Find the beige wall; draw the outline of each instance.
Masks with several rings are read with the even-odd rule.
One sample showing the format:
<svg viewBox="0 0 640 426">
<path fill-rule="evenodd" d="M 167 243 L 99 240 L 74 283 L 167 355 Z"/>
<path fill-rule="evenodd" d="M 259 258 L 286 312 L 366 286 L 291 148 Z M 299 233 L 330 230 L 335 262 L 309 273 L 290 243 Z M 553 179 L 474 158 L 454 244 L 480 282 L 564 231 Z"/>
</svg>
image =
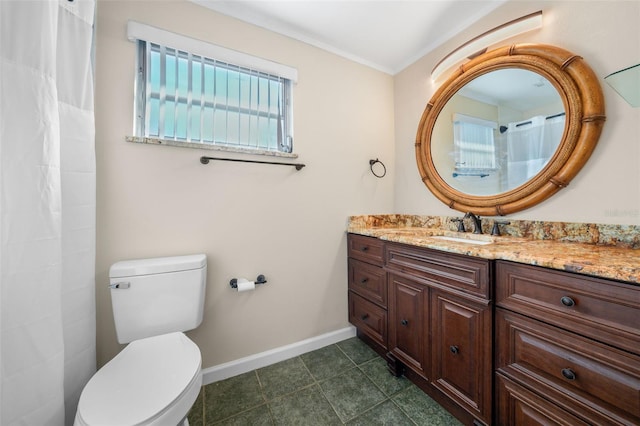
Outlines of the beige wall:
<svg viewBox="0 0 640 426">
<path fill-rule="evenodd" d="M 345 226 L 350 214 L 395 213 L 457 215 L 429 193 L 418 175 L 414 154 L 415 131 L 424 106 L 436 89 L 429 77 L 430 69 L 450 50 L 487 29 L 540 8 L 544 11 L 544 29 L 511 40 L 554 44 L 583 56 L 600 77 L 639 61 L 640 39 L 637 29 L 640 12 L 640 1 L 578 2 L 510 2 L 393 78 L 310 46 L 215 13 L 185 1 L 124 1 L 102 0 L 98 2 L 96 96 L 98 195 L 97 276 L 98 365 L 104 364 L 122 348 L 116 342 L 107 283 L 109 265 L 123 259 L 202 252 L 208 255 L 209 267 L 205 318 L 201 327 L 189 334 L 201 346 L 205 368 L 347 326 Z M 134 45 L 125 39 L 126 20 L 133 19 L 299 68 L 299 82 L 295 88 L 295 150 L 307 167 L 299 172 L 288 168 L 219 162 L 202 167 L 197 159 L 208 151 L 126 143 L 123 138 L 132 132 Z M 605 95 L 607 119 L 603 135 L 590 161 L 567 188 L 535 208 L 510 216 L 523 219 L 630 224 L 640 224 L 640 109 L 633 109 L 601 80 Z M 227 287 L 230 277 L 251 277 L 263 272 L 270 282 L 252 293 L 235 293 Z M 384 179 L 375 179 L 368 170 L 368 159 L 380 157 L 390 171 Z"/>
<path fill-rule="evenodd" d="M 415 136 L 419 120 L 425 106 L 437 88 L 431 81 L 430 72 L 438 61 L 449 52 L 467 40 L 491 28 L 528 13 L 543 9 L 544 28 L 520 36 L 507 42 L 529 42 L 553 44 L 583 56 L 600 78 L 605 97 L 607 121 L 599 143 L 590 160 L 569 186 L 536 207 L 509 216 L 518 219 L 626 224 L 640 224 L 640 108 L 632 108 L 606 84 L 602 78 L 612 72 L 636 64 L 640 61 L 640 34 L 637 29 L 640 18 L 640 1 L 513 1 L 499 8 L 463 33 L 395 76 L 395 116 L 396 150 L 395 213 L 446 215 L 461 215 L 436 199 L 422 182 L 417 170 L 414 149 Z"/>
<path fill-rule="evenodd" d="M 99 366 L 105 363 L 121 349 L 115 338 L 110 297 L 106 288 L 109 266 L 117 260 L 203 252 L 208 256 L 209 266 L 204 323 L 190 334 L 202 350 L 204 368 L 347 327 L 346 225 L 349 214 L 393 213 L 393 78 L 310 46 L 215 13 L 185 1 L 98 1 L 96 93 L 98 200 L 97 225 L 97 345 Z M 135 45 L 126 39 L 126 23 L 128 18 L 297 67 L 300 81 L 294 89 L 295 150 L 307 167 L 297 173 L 294 168 L 217 162 L 204 167 L 197 159 L 210 151 L 126 143 L 124 137 L 132 134 L 132 118 Z M 267 275 L 268 284 L 251 293 L 233 293 L 228 284 L 231 277 L 253 278 L 260 273 Z M 380 157 L 390 171 L 385 179 L 377 179 L 370 173 L 368 159 Z"/>
</svg>

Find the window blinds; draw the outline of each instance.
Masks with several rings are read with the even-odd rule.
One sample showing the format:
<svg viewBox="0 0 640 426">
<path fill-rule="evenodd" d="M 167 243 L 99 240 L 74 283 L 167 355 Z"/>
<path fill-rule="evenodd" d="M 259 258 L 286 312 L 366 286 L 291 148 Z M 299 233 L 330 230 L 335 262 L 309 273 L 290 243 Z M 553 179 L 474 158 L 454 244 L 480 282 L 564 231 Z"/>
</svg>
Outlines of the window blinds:
<svg viewBox="0 0 640 426">
<path fill-rule="evenodd" d="M 494 132 L 497 127 L 497 123 L 490 121 L 477 118 L 456 113 L 453 118 L 455 167 L 458 170 L 491 170 L 496 169 L 496 147 L 494 141 Z"/>
<path fill-rule="evenodd" d="M 138 41 L 141 74 L 138 79 L 137 135 L 190 142 L 209 143 L 245 148 L 288 152 L 292 151 L 291 120 L 291 79 L 263 71 L 283 72 L 286 76 L 296 78 L 297 74 L 294 69 L 224 48 L 140 24 L 129 22 L 129 37 Z M 198 53 L 207 52 L 215 58 Z M 153 40 L 140 40 L 144 36 Z M 230 59 L 238 62 L 229 64 Z"/>
</svg>

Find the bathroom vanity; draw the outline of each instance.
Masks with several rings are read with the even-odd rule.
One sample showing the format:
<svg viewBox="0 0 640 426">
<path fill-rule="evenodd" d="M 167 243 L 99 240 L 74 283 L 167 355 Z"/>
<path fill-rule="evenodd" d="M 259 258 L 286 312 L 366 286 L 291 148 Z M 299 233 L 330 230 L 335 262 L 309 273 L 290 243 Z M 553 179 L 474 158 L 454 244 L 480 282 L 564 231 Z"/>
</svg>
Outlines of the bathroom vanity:
<svg viewBox="0 0 640 426">
<path fill-rule="evenodd" d="M 522 424 L 640 424 L 640 259 L 639 250 L 517 237 L 462 234 L 429 227 L 382 227 L 350 226 L 348 236 L 349 320 L 358 330 L 358 335 L 386 359 L 391 372 L 396 375 L 404 374 L 465 424 L 517 425 Z M 607 260 L 607 265 L 595 264 L 594 256 Z"/>
<path fill-rule="evenodd" d="M 596 146 L 605 121 L 604 97 L 596 75 L 582 57 L 559 47 L 539 44 L 516 44 L 481 53 L 454 70 L 426 105 L 417 129 L 415 148 L 418 171 L 429 192 L 449 208 L 461 212 L 462 218 L 391 215 L 351 217 L 348 230 L 349 282 L 349 320 L 358 328 L 358 335 L 385 357 L 392 374 L 404 374 L 466 425 L 519 425 L 546 424 L 639 425 L 640 417 L 640 226 L 627 226 L 519 221 L 493 221 L 491 228 L 476 216 L 505 216 L 537 205 L 567 186 L 585 164 Z M 507 104 L 496 101 L 498 92 L 514 94 Z M 542 97 L 538 90 L 529 92 L 533 86 L 550 88 Z"/>
</svg>

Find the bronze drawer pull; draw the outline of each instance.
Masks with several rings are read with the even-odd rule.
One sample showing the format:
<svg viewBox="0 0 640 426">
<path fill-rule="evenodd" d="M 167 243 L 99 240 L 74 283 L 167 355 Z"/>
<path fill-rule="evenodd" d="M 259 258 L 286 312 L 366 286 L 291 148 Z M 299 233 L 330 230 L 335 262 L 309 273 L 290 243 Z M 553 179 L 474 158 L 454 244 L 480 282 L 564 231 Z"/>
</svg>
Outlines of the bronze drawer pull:
<svg viewBox="0 0 640 426">
<path fill-rule="evenodd" d="M 363 321 L 368 319 L 369 318 L 369 314 L 363 314 L 361 317 L 361 318 Z"/>
<path fill-rule="evenodd" d="M 572 369 L 568 368 L 565 368 L 561 370 L 562 375 L 567 379 L 570 380 L 574 380 L 576 379 L 576 375 L 574 371 Z"/>
<path fill-rule="evenodd" d="M 563 305 L 567 307 L 571 307 L 575 305 L 575 302 L 571 297 L 567 296 L 563 296 L 560 300 Z"/>
<path fill-rule="evenodd" d="M 369 280 L 369 278 L 362 278 L 360 282 L 360 284 L 364 284 L 368 282 Z"/>
<path fill-rule="evenodd" d="M 408 320 L 404 319 L 401 320 L 401 325 L 406 326 L 408 325 Z"/>
<path fill-rule="evenodd" d="M 460 353 L 459 352 L 459 348 L 457 346 L 453 345 L 449 348 L 451 352 L 451 353 L 456 354 Z"/>
<path fill-rule="evenodd" d="M 365 252 L 368 251 L 369 247 L 367 246 L 363 246 L 362 248 L 361 246 L 361 251 Z"/>
</svg>

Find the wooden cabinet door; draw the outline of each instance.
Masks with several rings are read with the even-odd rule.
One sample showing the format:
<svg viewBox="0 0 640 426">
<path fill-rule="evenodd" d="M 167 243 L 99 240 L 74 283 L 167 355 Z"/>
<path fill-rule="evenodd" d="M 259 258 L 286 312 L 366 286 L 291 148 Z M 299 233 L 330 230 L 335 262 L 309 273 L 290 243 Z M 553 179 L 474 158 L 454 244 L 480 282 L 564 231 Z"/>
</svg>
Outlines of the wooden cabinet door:
<svg viewBox="0 0 640 426">
<path fill-rule="evenodd" d="M 431 295 L 432 375 L 433 385 L 486 423 L 491 423 L 491 389 L 492 370 L 491 366 L 492 338 L 491 309 L 486 302 L 475 302 L 444 292 L 434 290 Z"/>
<path fill-rule="evenodd" d="M 408 367 L 423 376 L 427 376 L 426 368 L 427 360 L 425 344 L 428 340 L 426 335 L 428 316 L 425 312 L 425 308 L 428 304 L 428 288 L 410 279 L 393 274 L 389 274 L 390 296 L 389 311 L 389 346 L 392 353 Z"/>
</svg>

